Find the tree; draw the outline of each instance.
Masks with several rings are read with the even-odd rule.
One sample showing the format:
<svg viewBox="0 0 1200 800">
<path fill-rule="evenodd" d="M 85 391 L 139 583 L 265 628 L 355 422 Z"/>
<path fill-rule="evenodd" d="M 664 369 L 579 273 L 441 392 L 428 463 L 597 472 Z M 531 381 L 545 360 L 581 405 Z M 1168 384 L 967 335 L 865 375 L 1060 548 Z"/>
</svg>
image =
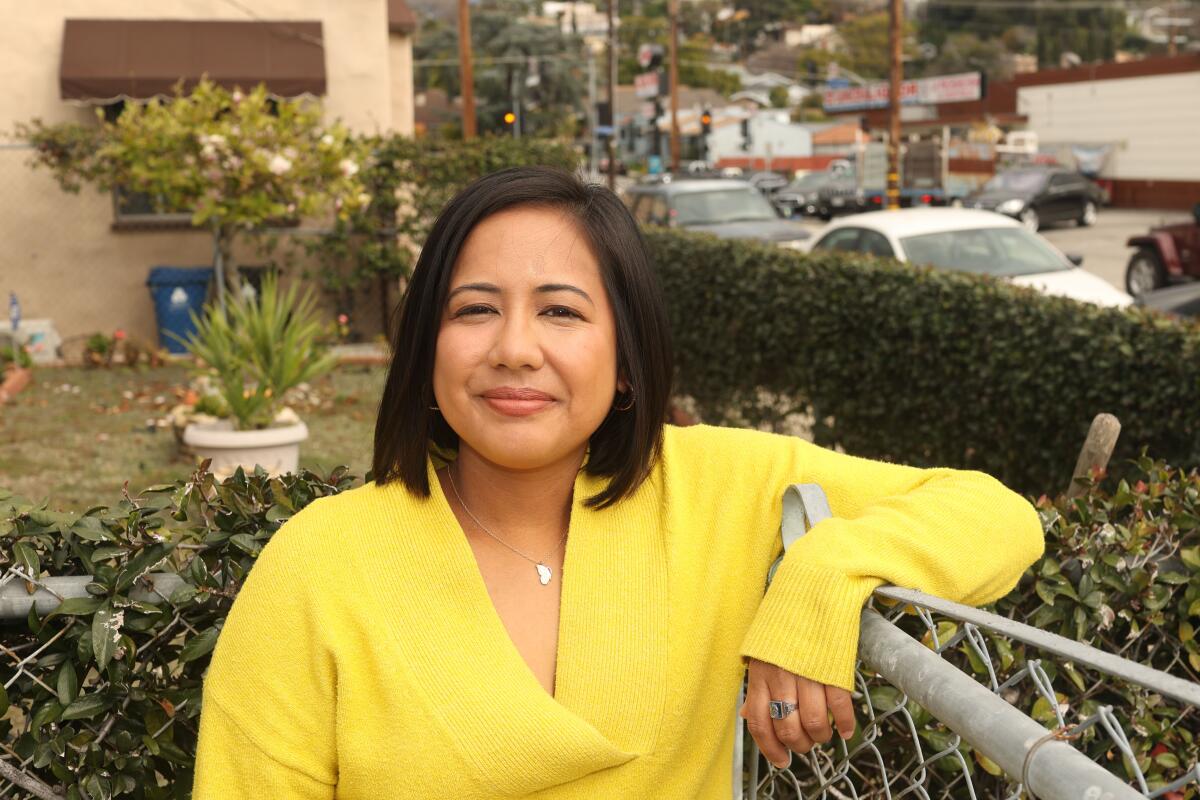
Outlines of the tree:
<svg viewBox="0 0 1200 800">
<path fill-rule="evenodd" d="M 844 22 L 838 30 L 845 48 L 835 56 L 838 63 L 864 78 L 880 80 L 887 78 L 890 70 L 890 49 L 889 45 L 890 23 L 888 12 L 880 12 L 855 17 Z M 911 58 L 915 53 L 915 45 L 912 41 L 915 27 L 906 19 L 903 24 L 902 34 L 905 54 Z"/>
<path fill-rule="evenodd" d="M 972 34 L 982 41 L 1002 37 L 1010 52 L 1036 53 L 1041 67 L 1056 67 L 1064 52 L 1074 52 L 1084 61 L 1111 60 L 1127 33 L 1124 12 L 1118 8 L 1098 5 L 1080 6 L 1065 0 L 1053 0 L 1025 6 L 970 4 L 929 0 L 924 9 L 920 37 L 940 48 L 952 34 Z"/>
<path fill-rule="evenodd" d="M 516 105 L 520 110 L 522 134 L 548 136 L 574 135 L 578 122 L 585 117 L 583 72 L 586 61 L 581 38 L 563 33 L 557 25 L 540 24 L 528 18 L 535 8 L 522 0 L 497 0 L 471 8 L 471 35 L 475 64 L 475 90 L 478 127 L 481 133 L 507 132 L 501 118 Z M 441 88 L 452 98 L 461 94 L 458 60 L 458 33 L 454 25 L 428 19 L 422 26 L 414 44 L 414 59 L 448 62 L 421 67 L 414 76 L 417 90 Z M 504 59 L 495 64 L 491 59 Z"/>
<path fill-rule="evenodd" d="M 954 33 L 946 38 L 936 57 L 924 65 L 923 74 L 931 76 L 977 71 L 983 72 L 989 79 L 1003 81 L 1011 79 L 1013 70 L 1010 51 L 1003 41 L 996 39 L 982 40 L 973 33 Z"/>
<path fill-rule="evenodd" d="M 348 131 L 340 123 L 324 124 L 320 104 L 307 100 L 271 100 L 263 84 L 246 94 L 203 80 L 187 95 L 179 83 L 172 99 L 128 104 L 115 122 L 106 121 L 98 109 L 99 127 L 70 123 L 47 125 L 38 120 L 18 126 L 18 134 L 35 145 L 34 166 L 49 168 L 64 191 L 77 192 L 85 182 L 107 193 L 118 189 L 145 194 L 159 211 L 190 211 L 192 226 L 211 230 L 215 240 L 218 272 L 225 271 L 232 285 L 237 283 L 231 251 L 236 236 L 271 223 L 317 215 L 333 207 L 340 217 L 370 200 L 357 177 L 361 156 Z"/>
</svg>

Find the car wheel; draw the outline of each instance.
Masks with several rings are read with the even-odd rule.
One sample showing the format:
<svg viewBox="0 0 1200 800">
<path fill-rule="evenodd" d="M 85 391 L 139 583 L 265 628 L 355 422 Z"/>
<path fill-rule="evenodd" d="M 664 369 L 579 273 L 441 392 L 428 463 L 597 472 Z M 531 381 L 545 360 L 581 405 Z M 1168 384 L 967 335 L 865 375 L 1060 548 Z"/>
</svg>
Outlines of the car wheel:
<svg viewBox="0 0 1200 800">
<path fill-rule="evenodd" d="M 1140 249 L 1130 259 L 1127 269 L 1125 282 L 1128 293 L 1132 296 L 1137 297 L 1165 285 L 1165 274 L 1161 261 L 1156 253 L 1150 250 Z"/>
<path fill-rule="evenodd" d="M 1097 217 L 1097 210 L 1096 205 L 1092 200 L 1086 201 L 1081 215 L 1078 220 L 1079 227 L 1089 227 L 1095 224 Z"/>
<path fill-rule="evenodd" d="M 1031 207 L 1026 207 L 1018 216 L 1019 221 L 1029 230 L 1036 233 L 1040 227 L 1040 219 L 1036 210 Z"/>
</svg>

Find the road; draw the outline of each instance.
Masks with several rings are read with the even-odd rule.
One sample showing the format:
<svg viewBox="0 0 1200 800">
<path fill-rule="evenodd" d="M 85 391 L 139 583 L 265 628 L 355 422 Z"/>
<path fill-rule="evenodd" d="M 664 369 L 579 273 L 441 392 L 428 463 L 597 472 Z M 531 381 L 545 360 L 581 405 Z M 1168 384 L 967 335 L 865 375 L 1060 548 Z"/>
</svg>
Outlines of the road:
<svg viewBox="0 0 1200 800">
<path fill-rule="evenodd" d="M 1072 223 L 1056 224 L 1041 231 L 1042 235 L 1065 253 L 1083 255 L 1083 268 L 1124 291 L 1125 267 L 1134 250 L 1126 246 L 1127 239 L 1131 236 L 1148 231 L 1150 227 L 1166 222 L 1187 221 L 1188 211 L 1150 211 L 1106 208 L 1100 211 L 1096 224 L 1089 228 L 1081 228 Z"/>
</svg>

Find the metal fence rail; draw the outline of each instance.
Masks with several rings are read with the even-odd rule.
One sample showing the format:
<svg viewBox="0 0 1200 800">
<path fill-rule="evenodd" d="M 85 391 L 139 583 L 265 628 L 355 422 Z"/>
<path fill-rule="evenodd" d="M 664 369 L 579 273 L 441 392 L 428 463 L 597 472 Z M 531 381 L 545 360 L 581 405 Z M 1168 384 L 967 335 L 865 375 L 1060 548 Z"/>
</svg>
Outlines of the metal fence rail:
<svg viewBox="0 0 1200 800">
<path fill-rule="evenodd" d="M 1116 710 L 1104 705 L 1087 714 L 1074 711 L 1055 690 L 1049 667 L 1056 657 L 1073 670 L 1088 670 L 1099 680 L 1137 685 L 1180 707 L 1180 722 L 1192 715 L 1194 729 L 1200 706 L 1200 685 L 1006 618 L 909 589 L 880 587 L 862 617 L 855 698 L 861 712 L 859 732 L 847 743 L 836 738 L 779 771 L 761 757 L 738 719 L 734 798 L 932 798 L 1086 800 L 1165 797 L 1188 786 L 1200 786 L 1200 763 L 1182 770 L 1168 785 L 1149 787 Z M 784 498 L 784 547 L 830 514 L 823 492 L 815 485 L 791 486 Z M 1109 763 L 1131 777 L 1128 782 L 1071 744 L 1092 742 L 1105 736 Z M 1011 703 L 1031 697 L 1048 727 Z M 1022 661 L 1012 655 L 1011 643 L 1019 643 L 1043 656 Z"/>
</svg>

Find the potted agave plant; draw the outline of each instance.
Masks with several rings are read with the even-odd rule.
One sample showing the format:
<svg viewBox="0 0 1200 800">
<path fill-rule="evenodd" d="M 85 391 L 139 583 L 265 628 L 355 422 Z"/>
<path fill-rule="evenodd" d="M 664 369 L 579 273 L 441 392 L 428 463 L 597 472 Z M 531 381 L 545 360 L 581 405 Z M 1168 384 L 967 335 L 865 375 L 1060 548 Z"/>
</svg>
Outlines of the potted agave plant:
<svg viewBox="0 0 1200 800">
<path fill-rule="evenodd" d="M 193 315 L 195 330 L 184 342 L 217 389 L 221 420 L 187 424 L 182 440 L 200 459 L 212 459 L 210 469 L 219 477 L 229 476 L 240 466 L 247 470 L 259 465 L 273 475 L 297 471 L 300 445 L 308 437 L 308 427 L 283 405 L 286 391 L 331 371 L 337 358 L 320 343 L 326 328 L 320 320 L 312 292 L 299 293 L 295 284 L 282 291 L 273 274 L 263 278 L 261 291 L 256 296 L 232 292 L 224 307 L 211 304 L 202 316 Z"/>
</svg>

